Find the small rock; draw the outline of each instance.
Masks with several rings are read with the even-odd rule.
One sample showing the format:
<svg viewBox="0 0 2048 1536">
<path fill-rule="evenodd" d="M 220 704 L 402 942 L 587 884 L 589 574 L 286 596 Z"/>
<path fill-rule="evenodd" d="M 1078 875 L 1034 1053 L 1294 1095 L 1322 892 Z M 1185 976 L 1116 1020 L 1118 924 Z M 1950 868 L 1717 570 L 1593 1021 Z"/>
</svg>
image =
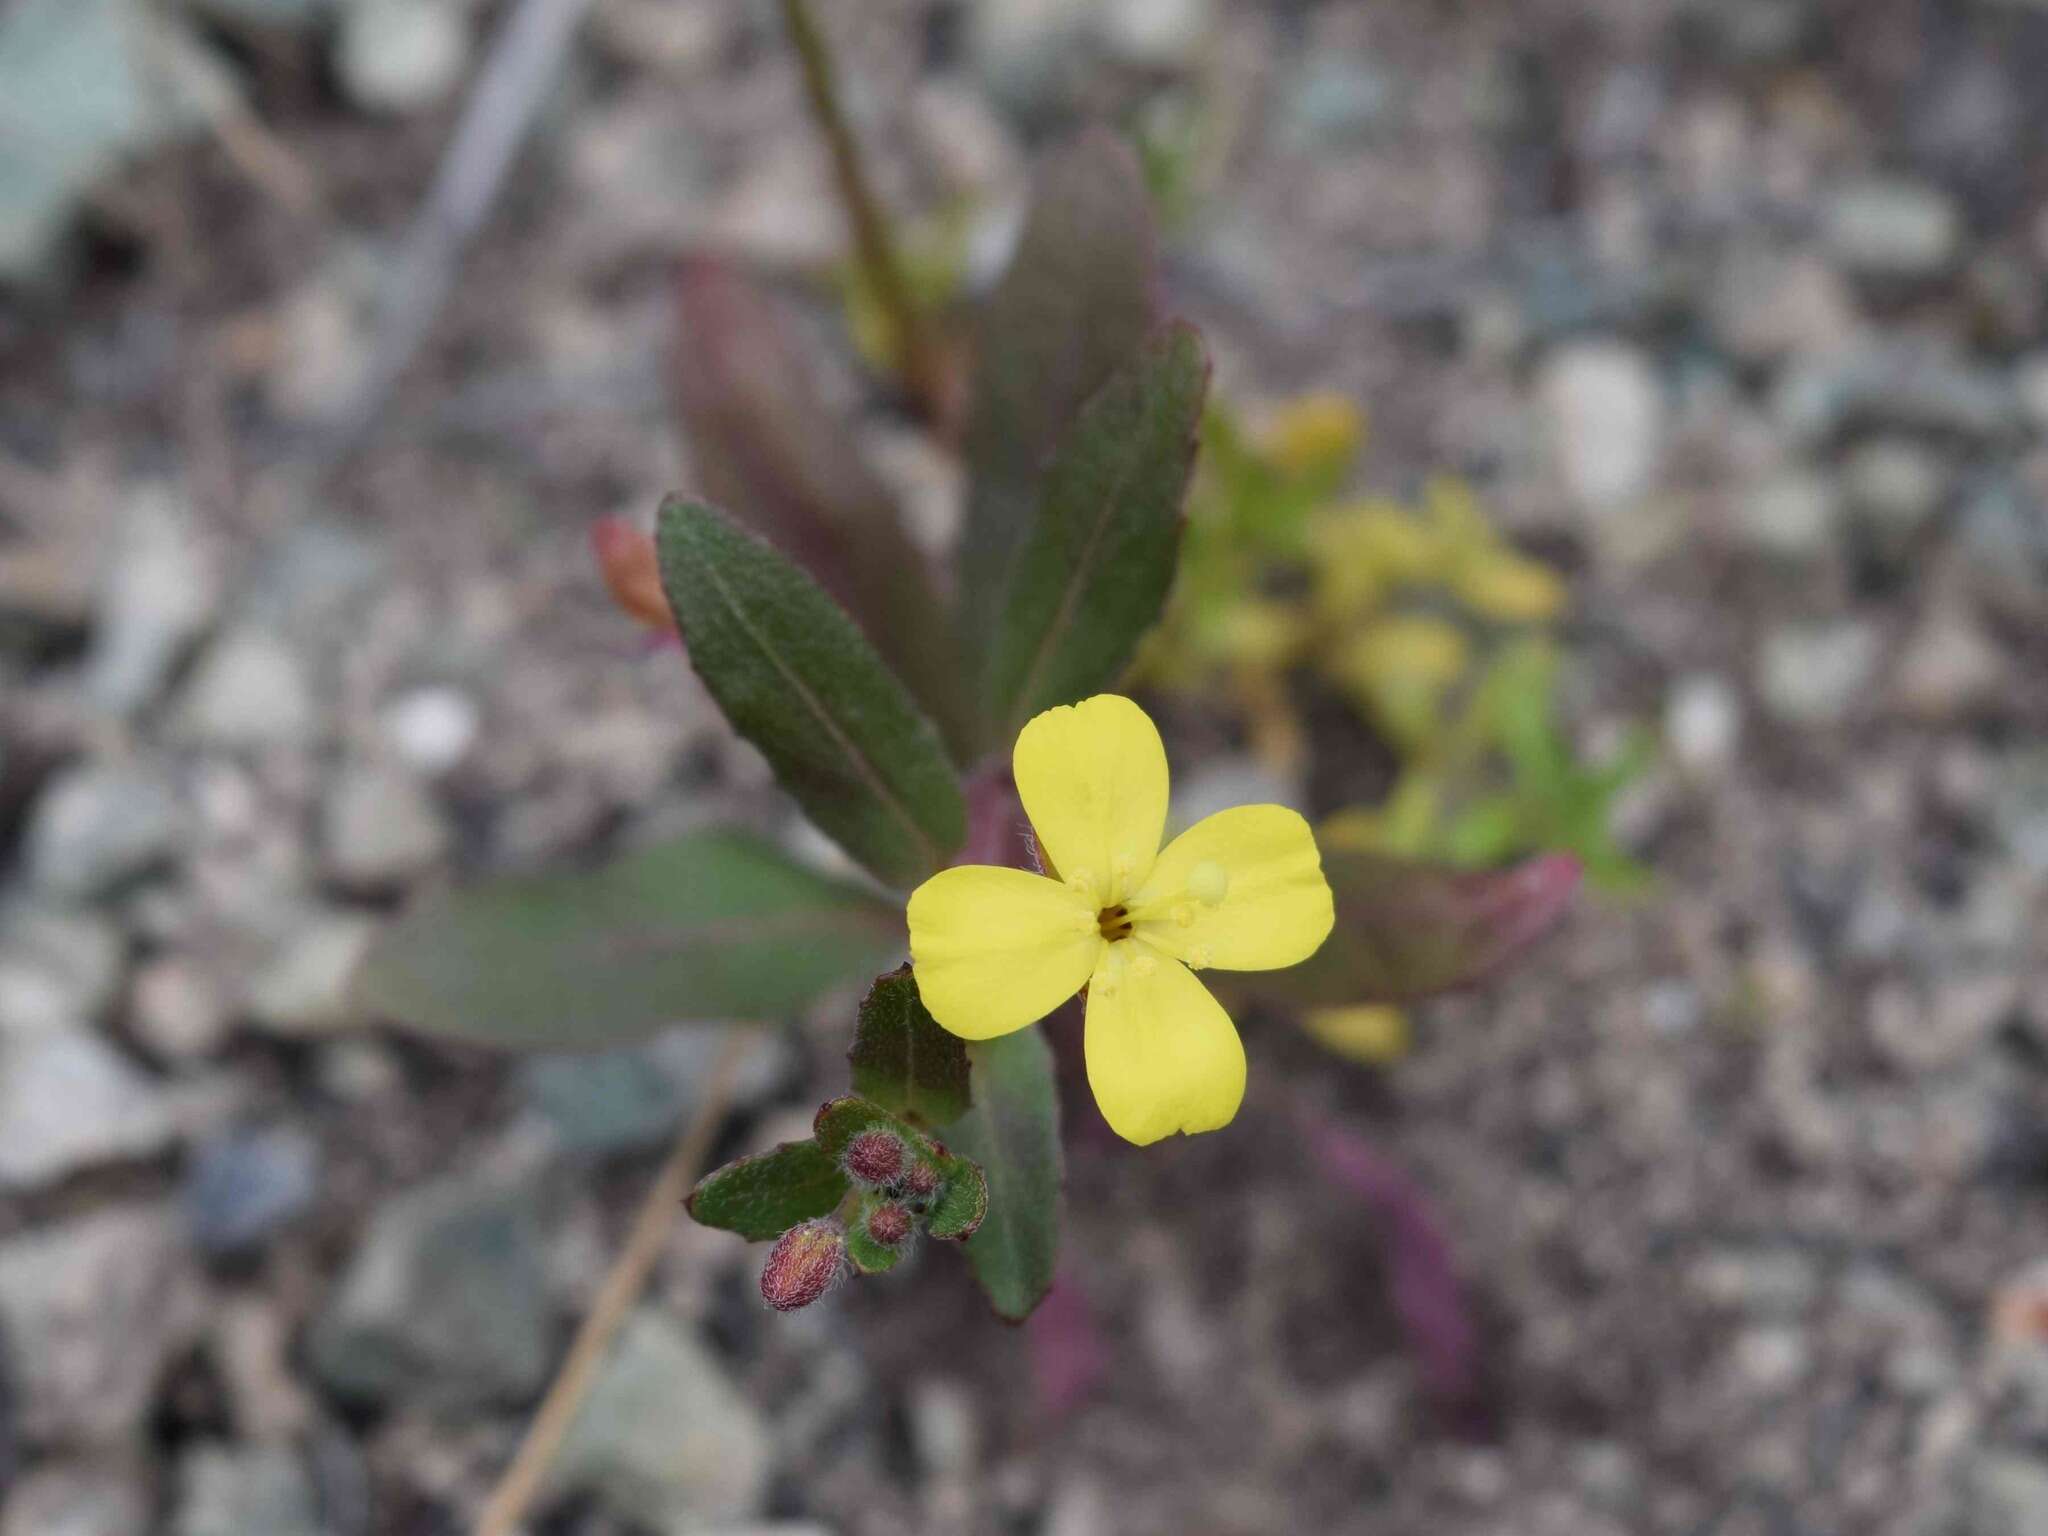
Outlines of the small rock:
<svg viewBox="0 0 2048 1536">
<path fill-rule="evenodd" d="M 382 718 L 384 736 L 398 760 L 426 777 L 435 777 L 455 767 L 470 750 L 480 730 L 480 710 L 471 695 L 451 687 L 421 687 L 401 695 L 388 706 Z"/>
<path fill-rule="evenodd" d="M 171 1536 L 320 1536 L 328 1530 L 319 1517 L 315 1489 L 297 1453 L 285 1446 L 231 1447 L 205 1444 L 185 1453 L 178 1468 L 179 1493 Z"/>
<path fill-rule="evenodd" d="M 2007 476 L 1988 477 L 1966 499 L 1961 509 L 1959 540 L 1977 584 L 1990 598 L 2032 624 L 2048 596 L 2048 520 L 2042 519 L 2034 497 Z"/>
<path fill-rule="evenodd" d="M 171 1061 L 199 1060 L 214 1054 L 226 1041 L 231 1023 L 227 1001 L 206 971 L 185 956 L 167 954 L 147 962 L 136 973 L 127 1022 L 137 1040 L 160 1058 Z"/>
<path fill-rule="evenodd" d="M 339 638 L 352 638 L 367 603 L 374 598 L 389 575 L 390 557 L 386 547 L 360 527 L 319 516 L 309 509 L 265 554 L 245 595 L 249 622 L 275 634 L 291 636 L 312 648 Z"/>
<path fill-rule="evenodd" d="M 1947 471 L 1941 457 L 1915 440 L 1882 436 L 1859 445 L 1844 462 L 1843 477 L 1851 509 L 1883 550 L 1894 554 L 1936 515 L 1947 492 Z"/>
<path fill-rule="evenodd" d="M 357 0 L 344 11 L 335 64 L 344 90 L 355 104 L 372 112 L 406 113 L 430 106 L 446 97 L 461 80 L 469 62 L 470 40 L 468 20 L 450 0 Z"/>
<path fill-rule="evenodd" d="M 1827 357 L 1845 352 L 1854 342 L 1859 324 L 1855 300 L 1836 267 L 1811 251 L 1789 252 L 1738 244 L 1720 266 L 1709 301 L 1710 316 L 1721 345 L 1737 360 L 1755 366 L 1774 365 L 1789 356 Z"/>
<path fill-rule="evenodd" d="M 1784 472 L 1763 483 L 1739 505 L 1738 526 L 1747 543 L 1762 553 L 1784 560 L 1805 561 L 1821 558 L 1834 546 L 1840 523 L 1841 502 L 1831 481 L 1807 469 Z"/>
<path fill-rule="evenodd" d="M 2048 752 L 2022 750 L 2006 758 L 1993 790 L 1992 820 L 2013 860 L 2037 877 L 2048 876 Z"/>
<path fill-rule="evenodd" d="M 1925 279 L 1948 271 L 1959 254 L 1962 230 L 1956 206 L 1943 191 L 1919 183 L 1875 178 L 1841 186 L 1827 196 L 1820 213 L 1826 243 L 1836 259 L 1855 274 L 1880 279 Z"/>
<path fill-rule="evenodd" d="M 1101 9 L 1093 0 L 1007 0 L 1000 4 L 979 4 L 970 12 L 968 51 L 985 88 L 1010 112 L 1023 118 L 1041 118 L 1056 110 L 1078 67 L 1085 64 Z"/>
<path fill-rule="evenodd" d="M 1976 442 L 1999 442 L 2017 433 L 2021 425 L 2020 407 L 2008 378 L 1927 343 L 1893 342 L 1828 357 L 1804 359 L 1783 370 L 1772 394 L 1773 408 L 1780 425 L 1798 442 L 1817 445 L 1854 430 L 1899 430 L 1952 436 Z"/>
<path fill-rule="evenodd" d="M 334 782 L 322 807 L 321 833 L 327 870 L 338 883 L 356 889 L 375 890 L 395 886 L 433 866 L 445 853 L 451 840 L 450 828 L 438 805 L 413 775 L 389 765 L 362 765 L 344 771 Z"/>
<path fill-rule="evenodd" d="M 254 1022 L 285 1034 L 313 1034 L 344 1027 L 357 1019 L 349 994 L 353 974 L 379 927 L 374 919 L 355 912 L 331 911 L 306 918 L 279 944 L 271 960 L 258 971 L 248 988 L 248 1003 Z"/>
<path fill-rule="evenodd" d="M 1693 1290 L 1708 1302 L 1757 1314 L 1779 1317 L 1795 1316 L 1808 1309 L 1820 1292 L 1821 1279 L 1813 1259 L 1791 1249 L 1729 1248 L 1707 1253 L 1692 1265 L 1687 1275 Z"/>
<path fill-rule="evenodd" d="M 546 1289 L 544 1234 L 533 1194 L 454 1177 L 409 1192 L 387 1202 L 372 1218 L 347 1271 L 310 1335 L 308 1356 L 314 1372 L 338 1397 L 364 1404 L 417 1396 L 449 1409 L 527 1400 L 545 1383 L 552 1353 L 551 1314 Z M 661 1433 L 672 1434 L 676 1420 L 658 1421 Z"/>
<path fill-rule="evenodd" d="M 182 697 L 176 724 L 181 735 L 200 744 L 228 750 L 253 749 L 301 743 L 311 735 L 317 721 L 306 672 L 296 653 L 282 641 L 260 630 L 246 630 L 221 639 L 208 651 Z"/>
<path fill-rule="evenodd" d="M 121 935 L 111 922 L 90 911 L 19 903 L 0 910 L 0 1035 L 61 1030 L 93 1024 L 104 1014 L 118 992 L 125 955 Z"/>
<path fill-rule="evenodd" d="M 9 1239 L 0 1248 L 0 1330 L 9 1351 L 23 1432 L 32 1443 L 70 1439 L 98 1443 L 123 1442 L 140 1428 L 166 1363 L 195 1338 L 202 1311 L 199 1290 L 168 1210 L 130 1207 L 107 1210 Z"/>
<path fill-rule="evenodd" d="M 1194 62 L 1215 28 L 1216 0 L 1122 0 L 1119 4 L 1102 9 L 1100 24 L 1108 52 L 1120 61 L 1141 68 L 1164 71 L 1184 69 Z"/>
<path fill-rule="evenodd" d="M 0 1040 L 0 1186 L 32 1187 L 53 1182 L 81 1169 L 127 1158 L 148 1157 L 165 1149 L 175 1137 L 175 1123 L 162 1091 L 88 1030 L 68 1029 Z"/>
<path fill-rule="evenodd" d="M 972 1475 L 979 1461 L 980 1425 L 972 1390 L 956 1379 L 925 1377 L 914 1383 L 908 1405 L 912 1441 L 925 1468 L 933 1478 L 962 1478 Z"/>
<path fill-rule="evenodd" d="M 1674 758 L 1682 768 L 1703 776 L 1721 770 L 1732 760 L 1741 735 L 1742 709 L 1739 693 L 1725 678 L 1713 673 L 1693 673 L 1676 681 L 1667 699 L 1665 713 L 1665 736 Z"/>
<path fill-rule="evenodd" d="M 560 1454 L 553 1477 L 558 1489 L 592 1496 L 618 1517 L 671 1536 L 702 1530 L 713 1522 L 741 1520 L 760 1513 L 766 1495 L 771 1456 L 770 1429 L 757 1408 L 732 1384 L 720 1363 L 690 1334 L 661 1312 L 645 1308 L 629 1319 Z"/>
<path fill-rule="evenodd" d="M 1783 627 L 1766 636 L 1760 652 L 1757 685 L 1762 701 L 1774 716 L 1792 725 L 1810 726 L 1839 724 L 1855 712 L 1875 671 L 1881 650 L 1878 634 L 1870 625 L 1855 620 Z"/>
<path fill-rule="evenodd" d="M 1765 1395 L 1775 1395 L 1788 1390 L 1806 1375 L 1811 1363 L 1811 1349 L 1802 1330 L 1788 1326 L 1759 1326 L 1744 1330 L 1735 1340 L 1732 1359 L 1736 1373 L 1752 1391 Z"/>
<path fill-rule="evenodd" d="M 1278 132 L 1283 142 L 1302 149 L 1327 148 L 1355 143 L 1388 125 L 1397 102 L 1394 84 L 1385 72 L 1357 54 L 1339 50 L 1317 50 L 1307 55 L 1281 99 Z"/>
<path fill-rule="evenodd" d="M 1967 1536 L 2037 1536 L 2048 1527 L 2048 1462 L 2019 1452 L 1984 1450 L 1974 1457 L 1966 1474 Z"/>
<path fill-rule="evenodd" d="M 643 1046 L 599 1053 L 565 1053 L 533 1057 L 521 1063 L 518 1078 L 523 1099 L 546 1122 L 560 1146 L 572 1154 L 600 1156 L 655 1147 L 671 1140 L 684 1113 L 698 1100 L 704 1079 L 729 1032 L 693 1026 L 672 1031 Z M 733 1092 L 736 1104 L 760 1102 L 785 1066 L 782 1051 L 772 1032 L 747 1028 L 752 1044 L 739 1066 Z"/>
<path fill-rule="evenodd" d="M 202 1144 L 193 1156 L 181 1195 L 189 1229 L 198 1246 L 209 1253 L 229 1255 L 258 1249 L 279 1230 L 312 1207 L 318 1191 L 320 1154 L 318 1146 L 308 1134 L 291 1126 L 232 1132 Z"/>
<path fill-rule="evenodd" d="M 150 1524 L 150 1501 L 144 1469 L 112 1462 L 51 1462 L 22 1477 L 8 1492 L 0 1522 L 0 1536 L 145 1536 Z"/>
<path fill-rule="evenodd" d="M 2034 353 L 2021 360 L 2014 368 L 2014 387 L 2027 420 L 2037 433 L 2048 432 L 2048 353 Z"/>
<path fill-rule="evenodd" d="M 113 541 L 101 583 L 91 650 L 87 657 L 82 687 L 99 709 L 125 716 L 156 698 L 186 646 L 196 638 L 211 617 L 217 596 L 218 572 L 185 500 L 168 485 L 149 481 L 132 492 Z"/>
<path fill-rule="evenodd" d="M 1654 479 L 1661 452 L 1665 412 L 1662 388 L 1650 364 L 1635 348 L 1613 341 L 1574 342 L 1559 349 L 1546 363 L 1536 385 L 1549 421 L 1551 443 L 1568 490 L 1585 508 L 1596 513 L 1611 512 L 1643 496 Z"/>
<path fill-rule="evenodd" d="M 1968 614 L 1948 605 L 1933 611 L 1907 641 L 1896 674 L 1895 695 L 1902 710 L 1918 718 L 1936 722 L 1952 720 L 1976 708 L 1995 701 L 2004 690 L 2005 662 L 1999 649 Z"/>
<path fill-rule="evenodd" d="M 37 801 L 27 833 L 27 859 L 33 882 L 54 894 L 82 899 L 97 897 L 164 862 L 178 849 L 182 840 L 182 817 L 176 797 L 164 779 L 141 767 L 85 764 L 54 777 Z"/>
</svg>

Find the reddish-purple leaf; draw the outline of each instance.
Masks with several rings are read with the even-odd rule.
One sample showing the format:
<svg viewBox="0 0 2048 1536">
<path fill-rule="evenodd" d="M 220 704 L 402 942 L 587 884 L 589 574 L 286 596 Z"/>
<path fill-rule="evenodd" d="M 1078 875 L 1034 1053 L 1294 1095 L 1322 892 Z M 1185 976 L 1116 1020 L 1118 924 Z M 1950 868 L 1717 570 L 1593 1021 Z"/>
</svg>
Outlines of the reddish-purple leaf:
<svg viewBox="0 0 2048 1536">
<path fill-rule="evenodd" d="M 1336 929 L 1311 960 L 1289 970 L 1215 977 L 1233 993 L 1289 1006 L 1334 1006 L 1380 1002 L 1406 1002 L 1467 986 L 1484 979 L 1551 930 L 1566 913 L 1583 879 L 1579 861 L 1568 854 L 1544 854 L 1507 869 L 1481 872 L 1454 870 L 1370 854 L 1339 852 L 1325 855 L 1324 868 L 1336 897 Z"/>
</svg>

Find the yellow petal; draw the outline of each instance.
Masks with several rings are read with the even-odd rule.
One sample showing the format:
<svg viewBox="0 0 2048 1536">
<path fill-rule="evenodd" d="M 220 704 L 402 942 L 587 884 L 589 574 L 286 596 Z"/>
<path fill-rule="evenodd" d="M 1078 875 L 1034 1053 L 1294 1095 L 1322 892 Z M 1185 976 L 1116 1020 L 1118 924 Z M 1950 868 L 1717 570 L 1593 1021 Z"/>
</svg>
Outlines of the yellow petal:
<svg viewBox="0 0 2048 1536">
<path fill-rule="evenodd" d="M 1274 804 L 1235 807 L 1209 816 L 1180 835 L 1161 852 L 1149 879 L 1128 904 L 1137 935 L 1145 942 L 1194 966 L 1263 971 L 1296 964 L 1314 954 L 1335 922 L 1333 900 L 1310 827 L 1297 812 Z"/>
<path fill-rule="evenodd" d="M 1025 724 L 1016 744 L 1013 766 L 1020 797 L 1043 849 L 1061 879 L 1092 891 L 1096 908 L 1120 902 L 1126 890 L 1143 881 L 1159 849 L 1168 801 L 1168 773 L 1163 744 L 1154 723 L 1134 702 L 1117 695 L 1097 695 L 1076 705 L 1051 708 Z"/>
<path fill-rule="evenodd" d="M 1310 393 L 1282 405 L 1273 414 L 1262 435 L 1265 452 L 1280 469 L 1295 474 L 1341 470 L 1349 466 L 1357 454 L 1365 433 L 1365 415 L 1349 397 L 1333 393 Z"/>
<path fill-rule="evenodd" d="M 908 906 L 909 941 L 915 975 L 925 1007 L 943 1028 L 966 1039 L 990 1039 L 1031 1024 L 1076 993 L 1088 978 L 1104 946 L 1094 908 L 1074 890 L 1031 872 L 991 866 L 959 866 L 935 874 L 912 893 Z"/>
<path fill-rule="evenodd" d="M 1089 988 L 1085 1034 L 1085 1057 L 1090 1084 L 1102 1113 L 1114 1132 L 1140 1146 L 1178 1132 L 1195 1133 L 1220 1128 L 1234 1117 L 1243 1096 L 1247 1062 L 1237 1033 L 1225 1010 L 1185 966 L 1132 940 L 1108 945 Z"/>
<path fill-rule="evenodd" d="M 1451 577 L 1451 588 L 1465 605 L 1482 616 L 1505 623 L 1536 623 L 1555 618 L 1565 603 L 1565 590 L 1559 578 L 1543 564 L 1505 548 L 1494 548 L 1462 563 Z"/>
</svg>

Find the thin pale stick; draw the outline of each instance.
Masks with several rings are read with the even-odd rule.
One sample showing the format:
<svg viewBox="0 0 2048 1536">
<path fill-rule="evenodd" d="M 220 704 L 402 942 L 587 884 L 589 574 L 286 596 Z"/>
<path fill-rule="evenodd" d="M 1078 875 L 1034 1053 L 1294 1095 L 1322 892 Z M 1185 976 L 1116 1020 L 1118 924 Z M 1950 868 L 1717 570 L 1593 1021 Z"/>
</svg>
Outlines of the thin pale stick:
<svg viewBox="0 0 2048 1536">
<path fill-rule="evenodd" d="M 750 1040 L 750 1031 L 736 1029 L 729 1037 L 708 1078 L 701 1101 L 644 1200 L 628 1236 L 531 1423 L 514 1458 L 491 1493 L 474 1528 L 474 1536 L 512 1536 L 542 1488 L 547 1473 L 594 1382 L 618 1330 L 642 1294 L 725 1113 L 741 1056 Z"/>
</svg>

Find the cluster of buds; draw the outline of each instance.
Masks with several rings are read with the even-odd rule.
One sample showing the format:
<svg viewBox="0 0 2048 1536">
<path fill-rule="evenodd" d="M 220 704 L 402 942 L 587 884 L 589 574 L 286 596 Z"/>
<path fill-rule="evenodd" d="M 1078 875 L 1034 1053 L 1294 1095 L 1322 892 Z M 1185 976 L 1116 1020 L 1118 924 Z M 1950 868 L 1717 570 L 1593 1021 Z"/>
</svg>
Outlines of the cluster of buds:
<svg viewBox="0 0 2048 1536">
<path fill-rule="evenodd" d="M 807 1220 L 781 1233 L 760 1276 L 763 1299 L 778 1311 L 797 1310 L 823 1297 L 846 1273 L 875 1274 L 894 1267 L 925 1231 L 941 1239 L 963 1240 L 975 1230 L 986 1207 L 986 1185 L 977 1166 L 954 1156 L 940 1143 L 852 1098 L 829 1103 L 819 1115 L 820 1140 L 837 1147 L 837 1165 L 846 1178 L 846 1193 L 833 1214 Z M 840 1117 L 836 1136 L 826 1134 L 835 1116 L 850 1117 L 857 1130 Z"/>
</svg>

